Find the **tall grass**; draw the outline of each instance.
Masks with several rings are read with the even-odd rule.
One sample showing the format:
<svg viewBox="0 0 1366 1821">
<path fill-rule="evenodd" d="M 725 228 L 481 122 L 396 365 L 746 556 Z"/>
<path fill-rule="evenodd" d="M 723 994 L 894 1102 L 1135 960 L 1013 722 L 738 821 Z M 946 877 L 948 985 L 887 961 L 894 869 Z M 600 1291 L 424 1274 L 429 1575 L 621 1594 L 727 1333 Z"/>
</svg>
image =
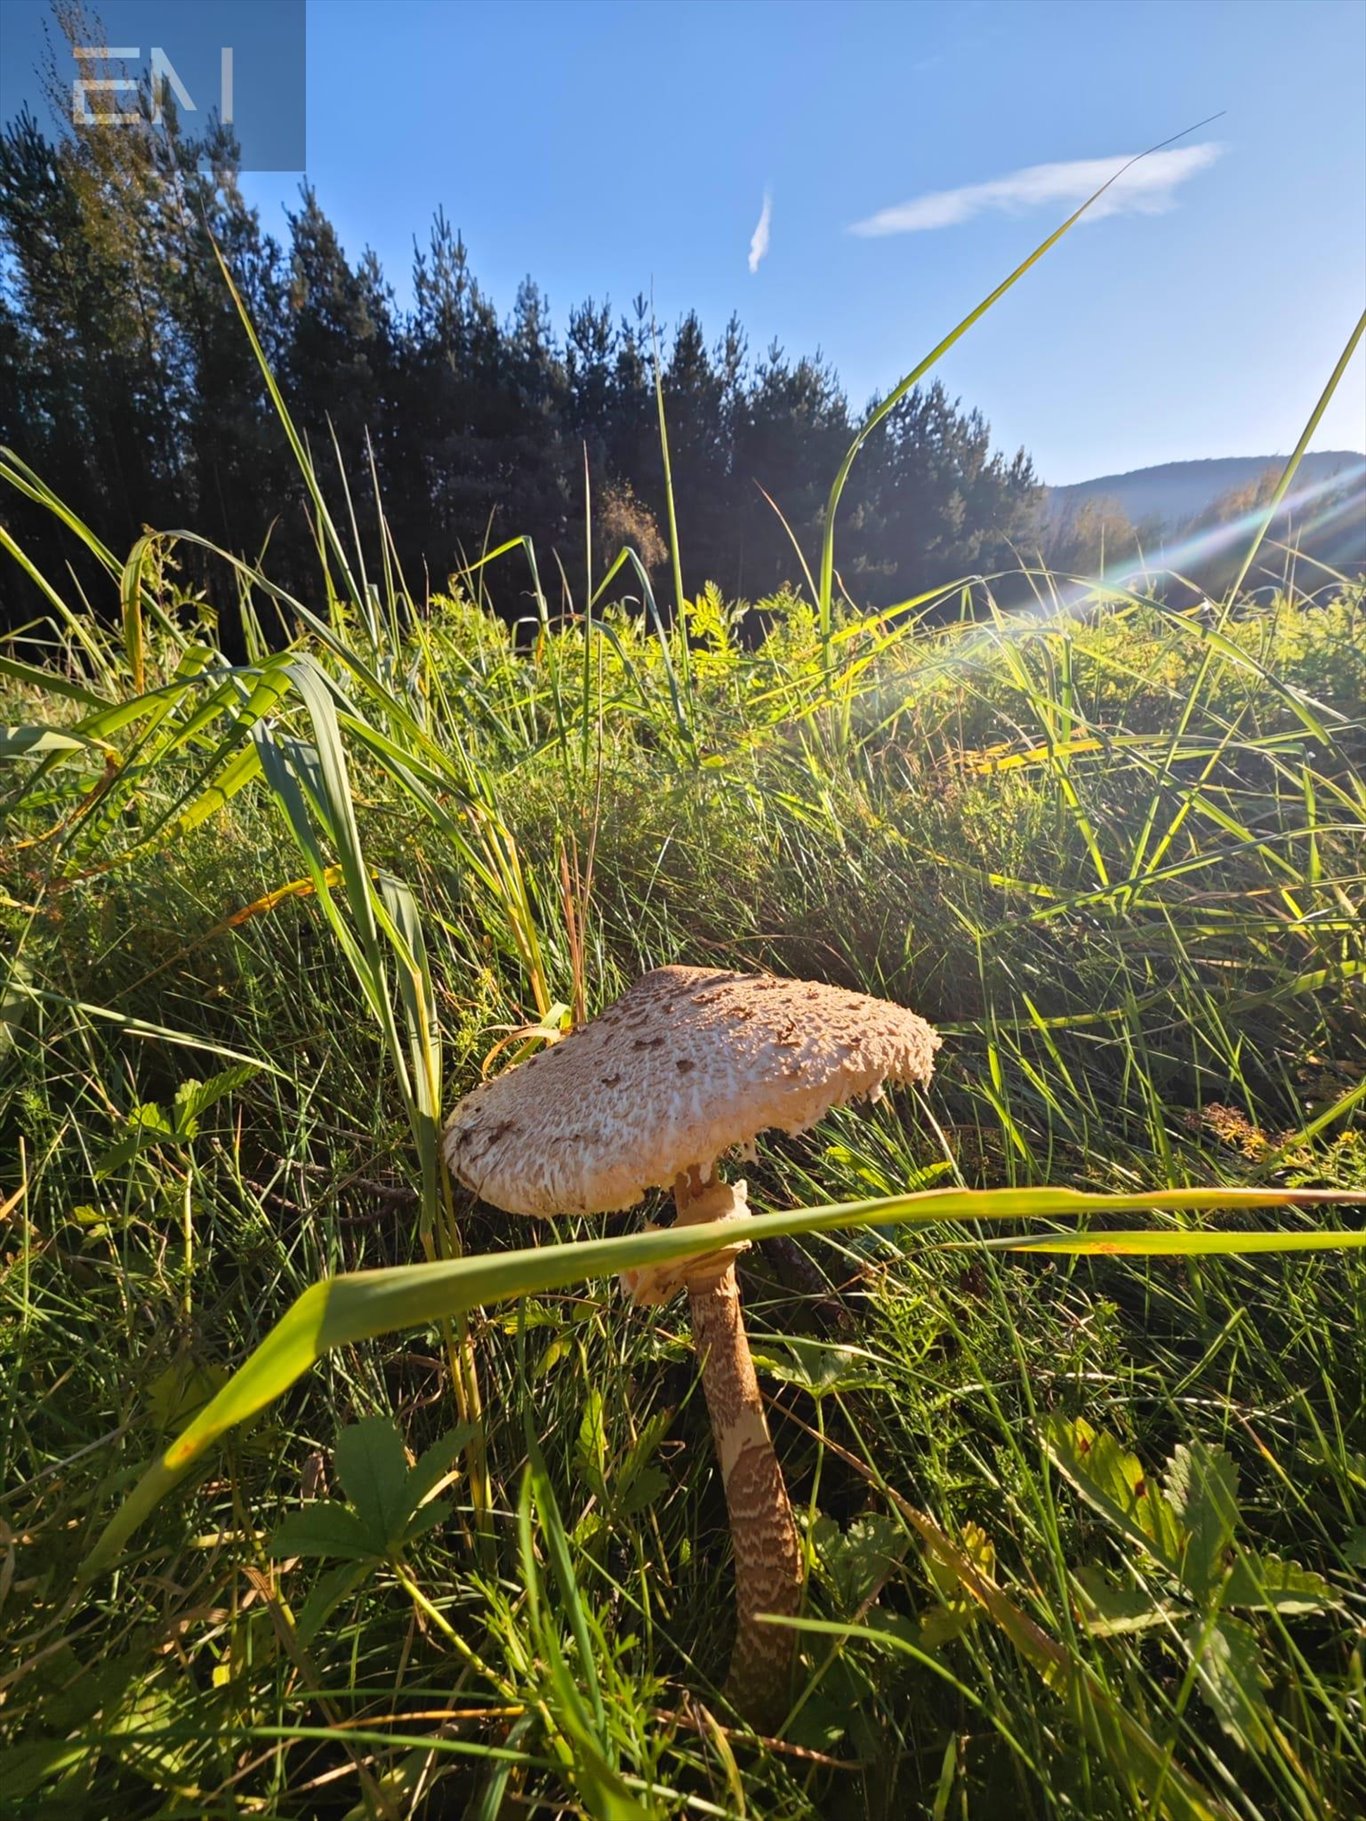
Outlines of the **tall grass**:
<svg viewBox="0 0 1366 1821">
<path fill-rule="evenodd" d="M 0 1512 L 0 1799 L 22 1814 L 517 1814 L 1352 1816 L 1366 1797 L 1361 1640 L 1366 1420 L 1362 1231 L 1311 1198 L 1366 1190 L 1362 887 L 1366 874 L 1366 599 L 1351 585 L 1177 615 L 1153 597 L 1039 575 L 1034 611 L 1007 610 L 979 577 L 948 620 L 943 600 L 865 617 L 818 584 L 743 608 L 706 589 L 668 617 L 628 552 L 573 614 L 551 614 L 532 549 L 514 540 L 425 600 L 407 594 L 375 499 L 328 502 L 296 437 L 316 516 L 321 583 L 307 602 L 188 533 L 146 537 L 121 561 L 11 456 L 2 478 L 61 517 L 106 577 L 101 622 L 5 540 L 48 612 L 5 651 L 0 906 L 8 947 L 0 999 L 0 1328 L 4 1489 Z M 561 1240 L 455 1199 L 436 1156 L 441 1111 L 480 1075 L 555 1037 L 649 966 L 681 959 L 821 976 L 914 1004 L 946 1034 L 934 1091 L 765 1146 L 749 1173 L 760 1238 L 745 1284 L 778 1445 L 802 1511 L 811 1571 L 797 1698 L 779 1739 L 748 1734 L 716 1695 L 728 1608 L 725 1522 L 679 1310 L 626 1313 L 602 1274 L 697 1241 L 565 1222 Z M 245 616 L 249 662 L 227 661 L 211 606 L 178 585 L 177 550 L 204 551 Z M 485 600 L 531 582 L 530 624 L 508 627 Z M 255 616 L 267 600 L 298 628 L 289 650 L 270 651 Z"/>
</svg>

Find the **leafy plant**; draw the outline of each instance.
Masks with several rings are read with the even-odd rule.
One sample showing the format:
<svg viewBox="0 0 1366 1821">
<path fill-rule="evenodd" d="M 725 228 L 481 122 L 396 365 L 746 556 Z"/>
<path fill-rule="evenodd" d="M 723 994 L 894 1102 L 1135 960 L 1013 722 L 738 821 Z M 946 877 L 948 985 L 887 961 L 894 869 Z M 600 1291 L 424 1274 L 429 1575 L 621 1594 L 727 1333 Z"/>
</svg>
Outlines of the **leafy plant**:
<svg viewBox="0 0 1366 1821">
<path fill-rule="evenodd" d="M 95 1542 L 85 1568 L 88 1575 L 107 1573 L 131 1534 L 204 1451 L 234 1426 L 265 1407 L 336 1345 L 459 1314 L 488 1303 L 572 1285 L 587 1278 L 704 1255 L 732 1237 L 724 1221 L 373 1272 L 321 1283 L 304 1292 L 258 1348 L 147 1471 Z M 1147 1206 L 1195 1210 L 1212 1205 L 1255 1210 L 1292 1201 L 1339 1200 L 1331 1191 L 1174 1191 L 1135 1198 L 1063 1191 L 942 1191 L 752 1217 L 745 1231 L 752 1241 L 845 1227 L 909 1223 L 927 1226 L 949 1219 L 1007 1220 L 1063 1214 L 1112 1214 Z M 1011 1238 L 1003 1243 L 1017 1251 L 1121 1254 L 1128 1251 L 1195 1257 L 1270 1249 L 1286 1251 L 1366 1247 L 1366 1230 L 1320 1229 L 1252 1235 L 1206 1231 L 1113 1231 L 1101 1237 Z"/>
<path fill-rule="evenodd" d="M 332 1460 L 347 1501 L 317 1499 L 283 1518 L 271 1535 L 271 1553 L 279 1557 L 323 1557 L 375 1563 L 400 1561 L 411 1544 L 451 1516 L 450 1504 L 432 1495 L 451 1474 L 452 1463 L 469 1438 L 460 1428 L 442 1437 L 410 1466 L 401 1435 L 391 1417 L 374 1415 L 340 1431 Z"/>
<path fill-rule="evenodd" d="M 1085 1419 L 1056 1417 L 1045 1428 L 1045 1447 L 1056 1468 L 1129 1547 L 1134 1583 L 1118 1583 L 1100 1567 L 1081 1569 L 1076 1577 L 1084 1622 L 1093 1635 L 1105 1637 L 1152 1629 L 1179 1638 L 1200 1693 L 1225 1730 L 1250 1749 L 1263 1750 L 1276 1724 L 1266 1696 L 1271 1683 L 1263 1640 L 1242 1613 L 1275 1613 L 1289 1617 L 1320 1612 L 1338 1599 L 1324 1577 L 1268 1552 L 1259 1552 L 1240 1543 L 1239 1468 L 1224 1447 L 1197 1440 L 1177 1445 L 1161 1485 L 1108 1432 L 1095 1430 Z"/>
<path fill-rule="evenodd" d="M 190 1078 L 179 1085 L 169 1109 L 155 1102 L 138 1103 L 126 1116 L 127 1131 L 124 1136 L 98 1156 L 93 1167 L 96 1178 L 108 1176 L 120 1170 L 152 1146 L 164 1144 L 183 1149 L 197 1136 L 203 1116 L 217 1102 L 260 1073 L 258 1064 L 242 1062 L 204 1081 Z"/>
</svg>

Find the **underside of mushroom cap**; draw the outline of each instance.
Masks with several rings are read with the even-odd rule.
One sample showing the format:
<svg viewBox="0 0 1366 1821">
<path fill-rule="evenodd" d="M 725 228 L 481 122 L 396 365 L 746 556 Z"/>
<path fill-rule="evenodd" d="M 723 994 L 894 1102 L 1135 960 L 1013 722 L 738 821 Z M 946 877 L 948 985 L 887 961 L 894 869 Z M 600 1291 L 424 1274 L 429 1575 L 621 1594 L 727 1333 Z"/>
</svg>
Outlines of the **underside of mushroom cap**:
<svg viewBox="0 0 1366 1821">
<path fill-rule="evenodd" d="M 443 1147 L 452 1174 L 487 1201 L 511 1212 L 535 1215 L 608 1212 L 634 1207 L 650 1188 L 667 1187 L 694 1166 L 705 1179 L 717 1159 L 772 1127 L 794 1135 L 806 1130 L 833 1107 L 879 1094 L 885 1082 L 928 1082 L 939 1037 L 923 1019 L 897 1004 L 821 984 L 707 969 L 668 966 L 645 975 L 599 1017 L 517 1067 L 478 1087 L 458 1104 L 447 1125 Z"/>
</svg>

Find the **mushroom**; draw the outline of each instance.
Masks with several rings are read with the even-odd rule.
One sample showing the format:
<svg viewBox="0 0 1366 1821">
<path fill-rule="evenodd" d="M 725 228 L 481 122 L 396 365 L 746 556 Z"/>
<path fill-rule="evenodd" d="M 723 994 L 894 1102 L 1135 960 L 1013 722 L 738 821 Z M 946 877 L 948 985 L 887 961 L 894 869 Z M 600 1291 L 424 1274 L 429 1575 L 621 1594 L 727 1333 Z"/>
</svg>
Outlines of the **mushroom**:
<svg viewBox="0 0 1366 1821">
<path fill-rule="evenodd" d="M 795 1642 L 791 1628 L 762 1624 L 760 1613 L 795 1616 L 800 1604 L 804 1556 L 768 1429 L 740 1308 L 735 1259 L 745 1248 L 746 1186 L 714 1178 L 715 1161 L 734 1148 L 751 1153 L 757 1135 L 770 1127 L 801 1134 L 835 1105 L 879 1096 L 886 1081 L 928 1081 L 939 1037 L 922 1018 L 896 1004 L 817 983 L 674 965 L 646 974 L 602 1014 L 525 1063 L 477 1087 L 457 1105 L 445 1129 L 444 1152 L 452 1174 L 486 1201 L 511 1212 L 533 1215 L 604 1213 L 634 1208 L 651 1188 L 672 1188 L 680 1225 L 724 1219 L 737 1223 L 736 1243 L 680 1265 L 623 1274 L 623 1286 L 635 1303 L 658 1304 L 685 1289 L 730 1520 L 735 1561 L 737 1630 L 726 1693 L 756 1723 L 775 1723 L 785 1708 Z"/>
</svg>

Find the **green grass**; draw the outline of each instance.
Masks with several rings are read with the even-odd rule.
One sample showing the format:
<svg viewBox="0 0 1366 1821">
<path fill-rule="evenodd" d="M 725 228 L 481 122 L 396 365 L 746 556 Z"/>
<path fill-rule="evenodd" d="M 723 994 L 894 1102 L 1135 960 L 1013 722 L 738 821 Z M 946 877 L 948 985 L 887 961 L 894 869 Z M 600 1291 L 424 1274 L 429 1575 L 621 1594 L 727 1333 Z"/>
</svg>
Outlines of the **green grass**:
<svg viewBox="0 0 1366 1821">
<path fill-rule="evenodd" d="M 780 1739 L 754 1739 L 720 1703 L 730 1602 L 725 1518 L 681 1309 L 628 1313 L 608 1280 L 337 1348 L 155 1508 L 114 1572 L 72 1592 L 93 1539 L 145 1466 L 312 1282 L 339 1272 L 551 1242 L 549 1230 L 455 1200 L 435 1165 L 435 1121 L 506 1036 L 606 1002 L 643 968 L 675 959 L 813 975 L 905 1000 L 945 1032 L 935 1088 L 767 1145 L 746 1173 L 760 1211 L 938 1188 L 1072 1187 L 1134 1195 L 1190 1186 L 1366 1188 L 1362 902 L 1366 605 L 1358 588 L 1185 618 L 1127 597 L 994 613 L 944 626 L 837 616 L 827 654 L 818 612 L 794 596 L 763 604 L 771 631 L 754 650 L 714 594 L 694 604 L 692 651 L 615 609 L 517 640 L 473 596 L 518 582 L 515 550 L 416 617 L 394 587 L 367 610 L 335 600 L 292 652 L 230 671 L 157 542 L 109 572 L 129 611 L 113 636 L 58 618 L 46 649 L 5 659 L 5 801 L 0 1314 L 4 1495 L 0 1510 L 0 1795 L 21 1815 L 455 1814 L 1354 1815 L 1365 1798 L 1361 1580 L 1366 1557 L 1366 1275 L 1359 1252 L 1135 1257 L 1002 1252 L 976 1226 L 840 1231 L 754 1252 L 743 1281 L 778 1444 L 813 1556 L 799 1698 Z M 434 1445 L 438 1511 L 382 1507 L 363 1547 L 336 1543 L 343 1500 L 369 1522 L 355 1424 L 376 1449 L 395 1424 L 413 1459 Z M 1179 1548 L 1132 1476 L 1155 1486 L 1175 1453 Z M 1234 1216 L 1238 1234 L 1311 1232 L 1324 1213 Z M 1158 1216 L 1169 1244 L 1207 1222 Z M 1181 1508 L 1182 1461 L 1205 1493 Z M 1191 1566 L 1212 1533 L 1219 1571 Z"/>
<path fill-rule="evenodd" d="M 666 631 L 647 576 L 625 551 L 577 611 L 552 615 L 531 547 L 514 540 L 415 608 L 378 514 L 366 557 L 351 499 L 334 515 L 272 382 L 317 514 L 318 596 L 291 602 L 257 569 L 191 537 L 145 537 L 121 560 L 9 455 L 0 477 L 59 516 L 103 577 L 99 621 L 0 532 L 50 616 L 0 652 L 0 923 L 6 943 L 0 998 L 0 1811 L 26 1816 L 961 1816 L 1355 1817 L 1366 1802 L 1366 1269 L 1356 1215 L 1301 1199 L 1268 1214 L 1250 1191 L 1365 1192 L 1366 595 L 1339 577 L 1182 616 L 1147 598 L 1034 573 L 1035 610 L 1004 610 L 986 577 L 964 586 L 961 618 L 859 614 L 837 589 L 834 481 L 818 581 L 760 604 L 761 643 L 710 588 Z M 726 1516 L 681 1309 L 629 1312 L 603 1272 L 679 1241 L 566 1220 L 557 1235 L 457 1197 L 437 1156 L 441 1113 L 478 1078 L 603 1006 L 644 968 L 672 961 L 767 967 L 901 999 L 945 1034 L 933 1088 L 765 1145 L 746 1171 L 763 1235 L 742 1266 L 749 1324 L 810 1559 L 797 1694 L 777 1737 L 756 1738 L 720 1697 L 731 1612 Z M 225 661 L 212 607 L 178 585 L 177 550 L 203 555 L 246 621 L 248 662 Z M 257 631 L 264 607 L 283 607 L 299 637 L 275 654 Z M 526 603 L 515 633 L 489 599 Z"/>
</svg>

